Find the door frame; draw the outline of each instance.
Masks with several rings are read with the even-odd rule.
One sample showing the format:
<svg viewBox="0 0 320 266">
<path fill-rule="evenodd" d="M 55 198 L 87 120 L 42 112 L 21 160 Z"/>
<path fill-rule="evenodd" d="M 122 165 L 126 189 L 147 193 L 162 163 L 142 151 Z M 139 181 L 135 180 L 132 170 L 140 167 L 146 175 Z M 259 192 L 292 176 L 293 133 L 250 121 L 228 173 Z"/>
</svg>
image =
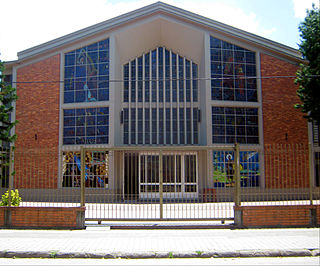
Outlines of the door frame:
<svg viewBox="0 0 320 266">
<path fill-rule="evenodd" d="M 171 155 L 175 155 L 175 163 L 174 167 L 176 168 L 176 159 L 177 159 L 176 155 L 180 155 L 181 179 L 180 183 L 177 182 L 177 171 L 175 171 L 175 181 L 173 184 L 172 182 L 168 183 L 163 182 L 163 186 L 166 185 L 175 185 L 173 186 L 181 185 L 181 192 L 163 192 L 163 198 L 168 199 L 184 199 L 188 198 L 197 199 L 199 192 L 198 172 L 199 174 L 198 164 L 199 166 L 198 159 L 198 152 L 163 152 L 161 156 Z M 155 185 L 160 186 L 160 182 L 152 183 L 154 182 L 141 183 L 141 156 L 151 155 L 152 156 L 157 156 L 159 161 L 160 152 L 145 152 L 141 151 L 143 152 L 139 152 L 139 167 L 138 176 L 139 182 L 138 181 L 139 190 L 139 199 L 152 199 L 156 200 L 160 199 L 160 188 L 158 192 L 141 192 L 141 185 Z M 195 176 L 196 182 L 190 182 L 190 185 L 196 185 L 196 192 L 186 192 L 185 188 L 186 188 L 187 183 L 185 179 L 186 175 L 185 170 L 185 155 L 195 155 L 195 171 L 196 169 Z M 160 177 L 160 165 L 159 166 L 159 171 L 158 173 Z M 144 167 L 147 167 L 146 163 Z"/>
</svg>

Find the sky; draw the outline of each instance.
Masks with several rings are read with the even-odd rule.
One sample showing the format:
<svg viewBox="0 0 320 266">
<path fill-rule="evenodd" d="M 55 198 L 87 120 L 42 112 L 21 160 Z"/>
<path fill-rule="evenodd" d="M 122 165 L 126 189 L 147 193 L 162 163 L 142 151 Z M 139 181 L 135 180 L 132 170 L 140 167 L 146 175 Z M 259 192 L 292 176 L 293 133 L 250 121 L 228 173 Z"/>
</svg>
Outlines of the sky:
<svg viewBox="0 0 320 266">
<path fill-rule="evenodd" d="M 0 0 L 1 15 L 0 38 L 0 61 L 11 61 L 17 59 L 17 53 L 24 50 L 84 28 L 153 3 L 158 1 L 150 0 Z M 229 25 L 297 49 L 301 41 L 299 34 L 298 26 L 305 19 L 307 9 L 311 9 L 313 2 L 319 7 L 320 0 L 162 0 L 162 2 L 172 5 Z"/>
</svg>

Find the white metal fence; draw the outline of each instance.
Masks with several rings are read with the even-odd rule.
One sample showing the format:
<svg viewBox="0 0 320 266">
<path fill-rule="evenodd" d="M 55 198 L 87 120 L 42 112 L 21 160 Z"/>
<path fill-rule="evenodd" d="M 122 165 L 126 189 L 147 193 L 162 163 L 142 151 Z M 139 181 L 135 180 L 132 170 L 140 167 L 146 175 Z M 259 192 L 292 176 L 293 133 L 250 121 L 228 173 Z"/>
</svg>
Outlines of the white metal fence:
<svg viewBox="0 0 320 266">
<path fill-rule="evenodd" d="M 253 205 L 257 206 L 274 205 L 298 205 L 319 204 L 320 197 L 319 178 L 319 157 L 317 153 L 311 153 L 309 147 L 304 145 L 265 145 L 262 150 L 248 149 L 237 146 L 205 147 L 185 147 L 179 146 L 110 148 L 106 149 L 82 149 L 78 151 L 61 152 L 54 150 L 17 149 L 11 152 L 12 164 L 10 165 L 10 150 L 3 148 L 1 154 L 0 190 L 1 194 L 8 190 L 18 189 L 22 200 L 21 206 L 86 206 L 86 220 L 226 220 L 234 218 L 233 207 L 237 205 Z"/>
</svg>

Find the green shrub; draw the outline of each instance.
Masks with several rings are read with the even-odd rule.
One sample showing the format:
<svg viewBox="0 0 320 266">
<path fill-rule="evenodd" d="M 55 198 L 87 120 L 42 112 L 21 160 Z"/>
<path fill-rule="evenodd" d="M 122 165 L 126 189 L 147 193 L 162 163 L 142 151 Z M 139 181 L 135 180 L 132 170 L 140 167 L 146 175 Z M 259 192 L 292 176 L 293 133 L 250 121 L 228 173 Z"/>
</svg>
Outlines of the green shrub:
<svg viewBox="0 0 320 266">
<path fill-rule="evenodd" d="M 20 198 L 18 189 L 14 190 L 11 190 L 11 206 L 19 206 L 21 201 L 21 196 Z M 2 196 L 1 203 L 0 201 L 0 206 L 8 206 L 9 196 L 9 191 L 6 191 Z"/>
</svg>

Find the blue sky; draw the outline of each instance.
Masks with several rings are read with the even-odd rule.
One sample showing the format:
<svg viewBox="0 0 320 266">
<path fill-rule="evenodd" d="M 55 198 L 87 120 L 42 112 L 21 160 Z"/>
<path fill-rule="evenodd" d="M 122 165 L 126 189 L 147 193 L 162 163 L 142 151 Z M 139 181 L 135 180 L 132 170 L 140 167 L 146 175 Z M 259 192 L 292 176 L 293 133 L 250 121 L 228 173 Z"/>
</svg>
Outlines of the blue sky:
<svg viewBox="0 0 320 266">
<path fill-rule="evenodd" d="M 0 29 L 0 60 L 5 61 L 16 60 L 18 52 L 51 40 L 114 17 L 147 5 L 157 1 L 151 0 L 39 0 L 0 0 L 2 21 L 4 22 Z M 163 0 L 163 2 L 179 7 L 198 14 L 241 29 L 289 46 L 297 49 L 300 41 L 298 26 L 305 16 L 307 8 L 311 8 L 313 2 L 319 7 L 319 0 Z"/>
</svg>

